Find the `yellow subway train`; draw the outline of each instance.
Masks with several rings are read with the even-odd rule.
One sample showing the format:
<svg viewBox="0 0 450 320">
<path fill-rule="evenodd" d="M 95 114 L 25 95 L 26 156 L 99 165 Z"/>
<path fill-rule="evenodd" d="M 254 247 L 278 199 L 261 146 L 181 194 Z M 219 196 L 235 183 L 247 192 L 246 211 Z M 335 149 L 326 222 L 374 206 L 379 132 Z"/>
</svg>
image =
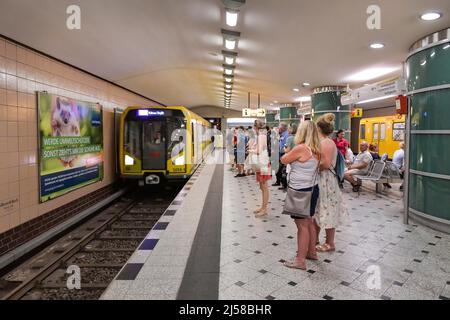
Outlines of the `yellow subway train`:
<svg viewBox="0 0 450 320">
<path fill-rule="evenodd" d="M 187 179 L 201 163 L 212 147 L 211 138 L 210 123 L 201 117 L 184 107 L 167 107 L 163 108 L 153 107 L 129 107 L 121 114 L 120 125 L 119 150 L 119 164 L 121 178 L 138 180 L 140 185 L 149 184 L 158 184 L 164 181 L 180 179 Z"/>
<path fill-rule="evenodd" d="M 399 143 L 405 139 L 405 115 L 393 115 L 393 116 L 389 116 L 369 118 L 365 118 L 360 121 L 359 130 L 359 143 L 365 141 L 371 144 L 377 144 L 379 147 L 379 153 L 381 157 L 386 152 L 391 159 L 395 151 L 399 149 Z"/>
</svg>

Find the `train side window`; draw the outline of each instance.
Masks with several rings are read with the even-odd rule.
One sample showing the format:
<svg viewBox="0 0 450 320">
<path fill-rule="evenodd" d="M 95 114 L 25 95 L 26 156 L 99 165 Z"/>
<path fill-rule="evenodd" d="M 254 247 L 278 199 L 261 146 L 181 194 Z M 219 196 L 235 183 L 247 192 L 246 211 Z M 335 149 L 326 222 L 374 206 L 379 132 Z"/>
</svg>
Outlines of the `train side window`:
<svg viewBox="0 0 450 320">
<path fill-rule="evenodd" d="M 404 141 L 405 135 L 405 123 L 401 122 L 397 122 L 393 124 L 392 139 L 394 141 Z"/>
<path fill-rule="evenodd" d="M 385 140 L 386 136 L 386 123 L 381 123 L 380 126 L 380 140 Z"/>
<path fill-rule="evenodd" d="M 360 132 L 360 136 L 361 140 L 365 140 L 366 138 L 366 124 L 361 124 Z"/>
<path fill-rule="evenodd" d="M 374 124 L 373 125 L 373 140 L 376 141 L 379 139 L 379 125 L 380 124 L 376 123 Z"/>
</svg>

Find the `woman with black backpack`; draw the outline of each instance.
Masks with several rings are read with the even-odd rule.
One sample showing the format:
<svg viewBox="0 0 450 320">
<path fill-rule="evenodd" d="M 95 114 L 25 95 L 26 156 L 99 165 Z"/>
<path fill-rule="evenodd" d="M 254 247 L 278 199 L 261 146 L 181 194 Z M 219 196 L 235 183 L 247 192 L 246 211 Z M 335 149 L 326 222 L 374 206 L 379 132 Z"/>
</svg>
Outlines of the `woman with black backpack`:
<svg viewBox="0 0 450 320">
<path fill-rule="evenodd" d="M 319 130 L 319 134 L 321 141 L 321 147 L 322 153 L 321 158 L 319 187 L 320 191 L 319 202 L 317 207 L 317 211 L 314 217 L 317 227 L 317 239 L 319 239 L 319 233 L 321 229 L 325 229 L 326 233 L 326 243 L 320 244 L 316 247 L 318 252 L 326 252 L 335 251 L 335 245 L 334 241 L 335 235 L 335 229 L 346 220 L 348 213 L 343 203 L 336 169 L 337 165 L 338 150 L 333 140 L 329 137 L 334 131 L 334 122 L 335 118 L 334 114 L 329 113 L 322 116 L 317 120 L 317 126 Z"/>
</svg>

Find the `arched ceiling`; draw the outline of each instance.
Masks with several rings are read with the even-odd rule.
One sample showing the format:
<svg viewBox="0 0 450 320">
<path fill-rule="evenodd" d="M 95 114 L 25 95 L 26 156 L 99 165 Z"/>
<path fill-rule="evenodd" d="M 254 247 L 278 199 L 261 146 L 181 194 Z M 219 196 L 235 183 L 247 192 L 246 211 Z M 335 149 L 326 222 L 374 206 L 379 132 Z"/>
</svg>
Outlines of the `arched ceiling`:
<svg viewBox="0 0 450 320">
<path fill-rule="evenodd" d="M 206 105 L 223 106 L 222 45 L 221 27 L 240 31 L 232 108 L 239 109 L 247 106 L 247 93 L 252 91 L 252 102 L 256 101 L 256 94 L 261 93 L 263 106 L 269 106 L 274 100 L 287 103 L 309 94 L 310 89 L 300 87 L 303 82 L 311 82 L 311 87 L 325 85 L 348 85 L 355 87 L 384 78 L 401 74 L 401 64 L 413 42 L 428 34 L 450 26 L 450 0 L 247 0 L 241 11 L 237 28 L 226 27 L 224 6 L 220 0 L 80 0 L 75 2 L 81 6 L 81 30 L 67 30 L 65 9 L 75 1 L 69 0 L 0 0 L 0 33 L 36 49 L 168 105 L 184 105 L 191 107 Z M 382 30 L 372 31 L 366 28 L 367 7 L 375 3 L 381 7 Z M 391 73 L 375 79 L 350 81 L 348 77 L 366 68 L 393 68 Z M 433 22 L 425 22 L 418 19 L 422 12 L 437 9 L 444 13 L 443 18 Z M 373 50 L 368 47 L 373 41 L 387 44 L 383 50 Z M 299 87 L 300 92 L 293 92 L 293 87 Z"/>
</svg>

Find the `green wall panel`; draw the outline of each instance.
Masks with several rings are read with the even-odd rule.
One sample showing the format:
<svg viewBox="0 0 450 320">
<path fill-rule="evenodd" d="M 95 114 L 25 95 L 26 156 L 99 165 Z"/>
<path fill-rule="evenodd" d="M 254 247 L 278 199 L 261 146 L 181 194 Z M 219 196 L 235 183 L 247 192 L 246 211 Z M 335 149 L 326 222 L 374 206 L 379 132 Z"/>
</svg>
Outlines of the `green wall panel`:
<svg viewBox="0 0 450 320">
<path fill-rule="evenodd" d="M 450 90 L 439 90 L 437 91 L 432 91 L 413 95 L 410 100 L 411 112 L 411 130 L 450 130 Z"/>
<path fill-rule="evenodd" d="M 412 135 L 412 142 L 410 146 L 410 168 L 414 170 L 446 175 L 450 175 L 450 135 L 427 135 L 422 134 L 418 135 Z"/>
<path fill-rule="evenodd" d="M 409 181 L 409 207 L 416 210 L 438 218 L 450 220 L 450 180 L 446 180 L 421 176 L 411 174 Z"/>
<path fill-rule="evenodd" d="M 285 107 L 280 109 L 280 121 L 285 123 L 287 124 L 294 123 L 298 123 L 299 121 L 299 117 L 297 114 L 297 108 L 295 107 Z"/>
</svg>

